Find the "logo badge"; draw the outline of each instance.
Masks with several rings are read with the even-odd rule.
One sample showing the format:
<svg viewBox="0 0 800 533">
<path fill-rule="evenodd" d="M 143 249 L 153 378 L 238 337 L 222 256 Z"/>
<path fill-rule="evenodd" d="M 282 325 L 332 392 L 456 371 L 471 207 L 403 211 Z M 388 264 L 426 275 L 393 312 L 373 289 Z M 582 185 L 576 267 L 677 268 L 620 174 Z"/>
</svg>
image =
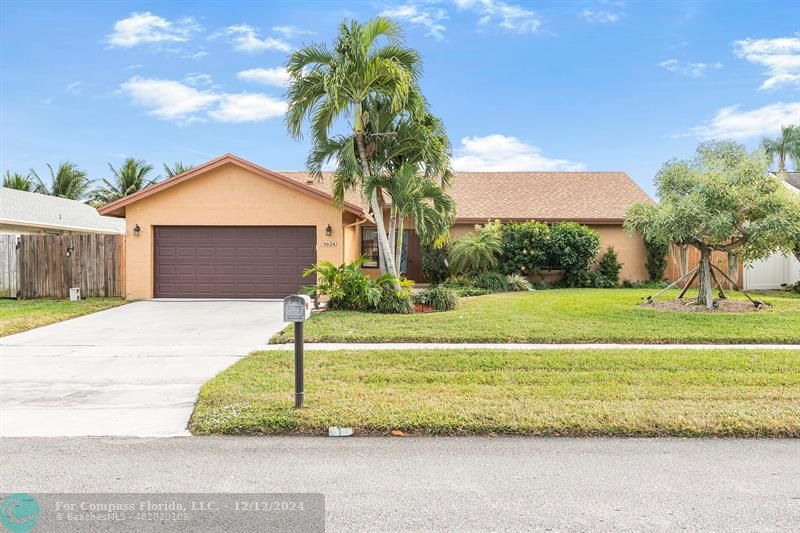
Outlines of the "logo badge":
<svg viewBox="0 0 800 533">
<path fill-rule="evenodd" d="M 13 533 L 26 533 L 32 530 L 37 524 L 40 514 L 40 509 L 38 504 L 34 498 L 28 494 L 22 493 L 13 493 L 0 500 L 0 523 L 9 531 Z"/>
</svg>

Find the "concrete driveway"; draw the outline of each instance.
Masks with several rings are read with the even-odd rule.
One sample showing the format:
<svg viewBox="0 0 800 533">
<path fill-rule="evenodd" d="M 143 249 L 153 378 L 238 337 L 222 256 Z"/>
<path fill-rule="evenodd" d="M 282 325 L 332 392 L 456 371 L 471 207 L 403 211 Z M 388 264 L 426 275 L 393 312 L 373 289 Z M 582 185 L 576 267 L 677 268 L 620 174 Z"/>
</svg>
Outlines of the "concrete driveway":
<svg viewBox="0 0 800 533">
<path fill-rule="evenodd" d="M 282 328 L 282 303 L 271 301 L 220 300 L 184 301 L 153 300 L 133 303 L 0 339 L 0 436 L 170 436 L 187 434 L 186 428 L 200 385 L 251 351 L 264 347 L 269 337 Z"/>
</svg>

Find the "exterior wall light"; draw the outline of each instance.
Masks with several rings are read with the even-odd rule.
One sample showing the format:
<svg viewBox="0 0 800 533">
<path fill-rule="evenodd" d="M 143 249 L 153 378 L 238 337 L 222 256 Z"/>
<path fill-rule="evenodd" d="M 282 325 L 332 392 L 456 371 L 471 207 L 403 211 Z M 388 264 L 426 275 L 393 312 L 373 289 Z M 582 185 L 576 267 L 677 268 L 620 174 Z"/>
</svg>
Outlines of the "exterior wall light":
<svg viewBox="0 0 800 533">
<path fill-rule="evenodd" d="M 141 229 L 139 225 L 137 224 L 136 224 L 133 229 L 133 235 L 137 238 L 140 234 Z"/>
<path fill-rule="evenodd" d="M 325 230 L 325 235 L 327 236 L 331 236 L 332 234 L 332 228 L 330 224 L 328 224 Z"/>
</svg>

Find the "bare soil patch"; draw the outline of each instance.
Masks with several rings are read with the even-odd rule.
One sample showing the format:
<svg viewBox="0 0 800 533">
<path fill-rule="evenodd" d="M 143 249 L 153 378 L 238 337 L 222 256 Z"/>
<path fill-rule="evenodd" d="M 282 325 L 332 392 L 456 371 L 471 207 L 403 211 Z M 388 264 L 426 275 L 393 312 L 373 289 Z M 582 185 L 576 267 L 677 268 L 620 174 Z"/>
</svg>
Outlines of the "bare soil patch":
<svg viewBox="0 0 800 533">
<path fill-rule="evenodd" d="M 763 304 L 759 307 L 755 307 L 750 301 L 719 299 L 714 299 L 715 307 L 710 310 L 705 306 L 697 304 L 694 300 L 672 300 L 645 302 L 641 306 L 664 310 L 687 312 L 701 312 L 714 313 L 725 312 L 730 313 L 767 311 L 770 306 Z"/>
</svg>

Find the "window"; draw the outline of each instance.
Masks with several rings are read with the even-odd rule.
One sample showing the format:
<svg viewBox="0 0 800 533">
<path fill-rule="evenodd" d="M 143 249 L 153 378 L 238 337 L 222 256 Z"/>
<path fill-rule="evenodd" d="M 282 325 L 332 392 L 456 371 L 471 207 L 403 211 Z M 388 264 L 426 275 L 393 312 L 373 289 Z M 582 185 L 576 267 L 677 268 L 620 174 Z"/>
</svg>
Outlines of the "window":
<svg viewBox="0 0 800 533">
<path fill-rule="evenodd" d="M 363 266 L 369 268 L 379 268 L 379 255 L 377 229 L 375 228 L 366 228 L 362 227 L 361 234 L 361 252 L 367 259 Z"/>
</svg>

